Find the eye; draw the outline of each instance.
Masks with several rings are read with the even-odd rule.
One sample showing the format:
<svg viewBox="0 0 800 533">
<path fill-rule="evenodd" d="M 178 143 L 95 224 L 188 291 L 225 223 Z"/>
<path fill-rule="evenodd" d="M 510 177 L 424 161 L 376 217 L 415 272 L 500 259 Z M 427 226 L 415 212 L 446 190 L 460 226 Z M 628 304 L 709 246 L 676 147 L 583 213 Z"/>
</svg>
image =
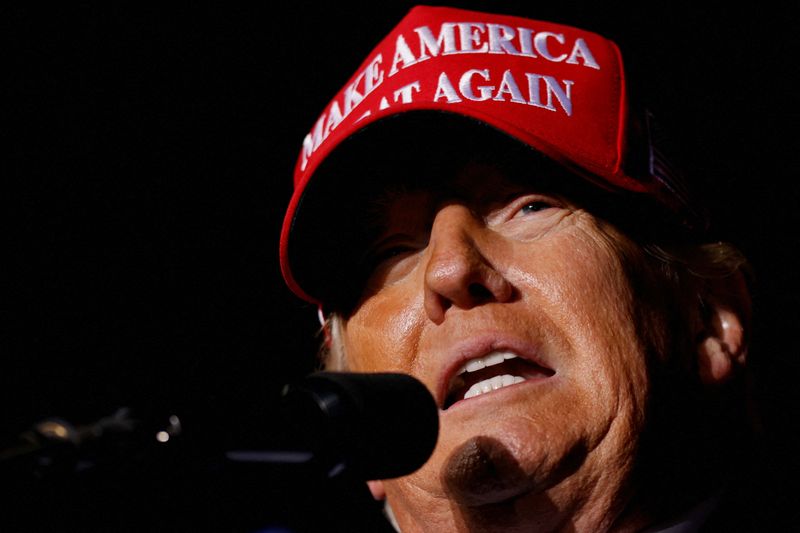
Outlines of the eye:
<svg viewBox="0 0 800 533">
<path fill-rule="evenodd" d="M 407 242 L 404 237 L 392 237 L 372 247 L 365 256 L 363 263 L 368 272 L 372 272 L 388 268 L 408 255 L 417 251 L 419 247 L 415 243 Z"/>
<path fill-rule="evenodd" d="M 488 216 L 487 219 L 490 225 L 497 225 L 513 221 L 521 222 L 530 218 L 534 221 L 543 221 L 549 218 L 543 212 L 552 213 L 554 209 L 562 207 L 563 203 L 557 198 L 537 193 L 527 193 L 523 191 L 510 195 L 501 202 L 498 202 L 498 209 Z"/>
<path fill-rule="evenodd" d="M 364 263 L 365 287 L 376 290 L 383 286 L 392 284 L 405 277 L 415 267 L 417 254 L 422 247 L 414 243 L 407 243 L 386 244 L 377 247 L 368 254 Z"/>
<path fill-rule="evenodd" d="M 519 211 L 524 214 L 539 212 L 554 207 L 550 202 L 543 200 L 534 200 L 526 203 Z"/>
<path fill-rule="evenodd" d="M 560 205 L 553 199 L 545 196 L 535 195 L 528 195 L 519 198 L 509 206 L 510 212 L 514 218 L 522 216 L 527 216 L 549 210 Z"/>
<path fill-rule="evenodd" d="M 389 247 L 377 251 L 370 256 L 370 263 L 375 267 L 393 258 L 409 252 L 413 250 L 412 247 L 403 245 L 397 245 Z"/>
</svg>

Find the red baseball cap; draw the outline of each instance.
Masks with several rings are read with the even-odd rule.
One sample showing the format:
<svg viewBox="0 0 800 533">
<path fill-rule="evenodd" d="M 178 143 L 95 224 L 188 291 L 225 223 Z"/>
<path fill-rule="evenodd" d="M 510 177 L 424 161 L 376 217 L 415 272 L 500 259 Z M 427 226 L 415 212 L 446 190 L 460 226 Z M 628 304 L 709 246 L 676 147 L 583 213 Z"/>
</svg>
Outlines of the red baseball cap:
<svg viewBox="0 0 800 533">
<path fill-rule="evenodd" d="M 323 244 L 313 238 L 296 239 L 298 226 L 331 224 L 330 213 L 320 218 L 309 202 L 320 168 L 345 141 L 357 135 L 365 135 L 388 118 L 425 113 L 429 116 L 457 115 L 511 137 L 604 188 L 655 198 L 671 209 L 690 213 L 687 224 L 697 225 L 697 214 L 678 178 L 649 140 L 649 116 L 631 111 L 620 50 L 612 41 L 589 31 L 545 21 L 443 7 L 417 6 L 379 43 L 324 110 L 303 141 L 294 174 L 294 192 L 283 222 L 280 243 L 280 264 L 285 281 L 294 293 L 310 302 L 321 304 L 326 301 L 325 286 L 337 280 L 310 283 L 308 273 L 327 269 L 331 251 L 316 255 L 308 249 Z M 347 176 L 326 174 L 323 179 L 336 181 L 339 188 L 347 190 Z M 465 134 L 457 128 L 452 136 Z"/>
</svg>

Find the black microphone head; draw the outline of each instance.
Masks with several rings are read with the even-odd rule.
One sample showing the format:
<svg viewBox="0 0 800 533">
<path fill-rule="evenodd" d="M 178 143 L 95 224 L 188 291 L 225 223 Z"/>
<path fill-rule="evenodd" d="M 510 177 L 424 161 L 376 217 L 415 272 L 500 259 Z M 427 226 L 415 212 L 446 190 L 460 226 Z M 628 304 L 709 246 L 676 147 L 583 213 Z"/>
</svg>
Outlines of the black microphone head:
<svg viewBox="0 0 800 533">
<path fill-rule="evenodd" d="M 409 375 L 397 373 L 366 373 L 318 372 L 286 387 L 283 398 L 287 419 L 295 435 L 303 444 L 333 465 L 341 462 L 353 475 L 365 479 L 387 479 L 409 474 L 421 467 L 429 458 L 436 444 L 439 429 L 438 408 L 431 394 L 421 382 Z"/>
</svg>

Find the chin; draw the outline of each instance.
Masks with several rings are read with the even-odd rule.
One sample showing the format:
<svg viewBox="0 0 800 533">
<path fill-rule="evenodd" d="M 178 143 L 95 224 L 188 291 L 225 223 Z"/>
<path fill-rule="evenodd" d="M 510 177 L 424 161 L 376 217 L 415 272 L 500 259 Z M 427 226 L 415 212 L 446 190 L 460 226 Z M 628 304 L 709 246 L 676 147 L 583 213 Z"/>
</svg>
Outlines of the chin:
<svg viewBox="0 0 800 533">
<path fill-rule="evenodd" d="M 546 490 L 575 469 L 572 465 L 580 463 L 585 447 L 580 442 L 571 444 L 563 440 L 558 444 L 531 420 L 530 416 L 496 412 L 495 417 L 469 420 L 459 423 L 443 423 L 439 444 L 428 463 L 411 476 L 411 482 L 450 499 L 459 505 L 476 506 L 500 503 L 527 493 Z"/>
</svg>

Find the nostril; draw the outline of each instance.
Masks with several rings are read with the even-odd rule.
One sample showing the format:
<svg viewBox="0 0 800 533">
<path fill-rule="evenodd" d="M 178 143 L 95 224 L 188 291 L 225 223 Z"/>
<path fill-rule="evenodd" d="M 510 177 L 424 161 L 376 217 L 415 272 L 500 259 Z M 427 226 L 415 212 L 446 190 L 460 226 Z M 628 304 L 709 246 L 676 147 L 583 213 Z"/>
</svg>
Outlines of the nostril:
<svg viewBox="0 0 800 533">
<path fill-rule="evenodd" d="M 482 284 L 478 283 L 473 283 L 468 286 L 468 290 L 471 297 L 477 302 L 483 302 L 492 299 L 493 296 L 490 290 Z"/>
</svg>

